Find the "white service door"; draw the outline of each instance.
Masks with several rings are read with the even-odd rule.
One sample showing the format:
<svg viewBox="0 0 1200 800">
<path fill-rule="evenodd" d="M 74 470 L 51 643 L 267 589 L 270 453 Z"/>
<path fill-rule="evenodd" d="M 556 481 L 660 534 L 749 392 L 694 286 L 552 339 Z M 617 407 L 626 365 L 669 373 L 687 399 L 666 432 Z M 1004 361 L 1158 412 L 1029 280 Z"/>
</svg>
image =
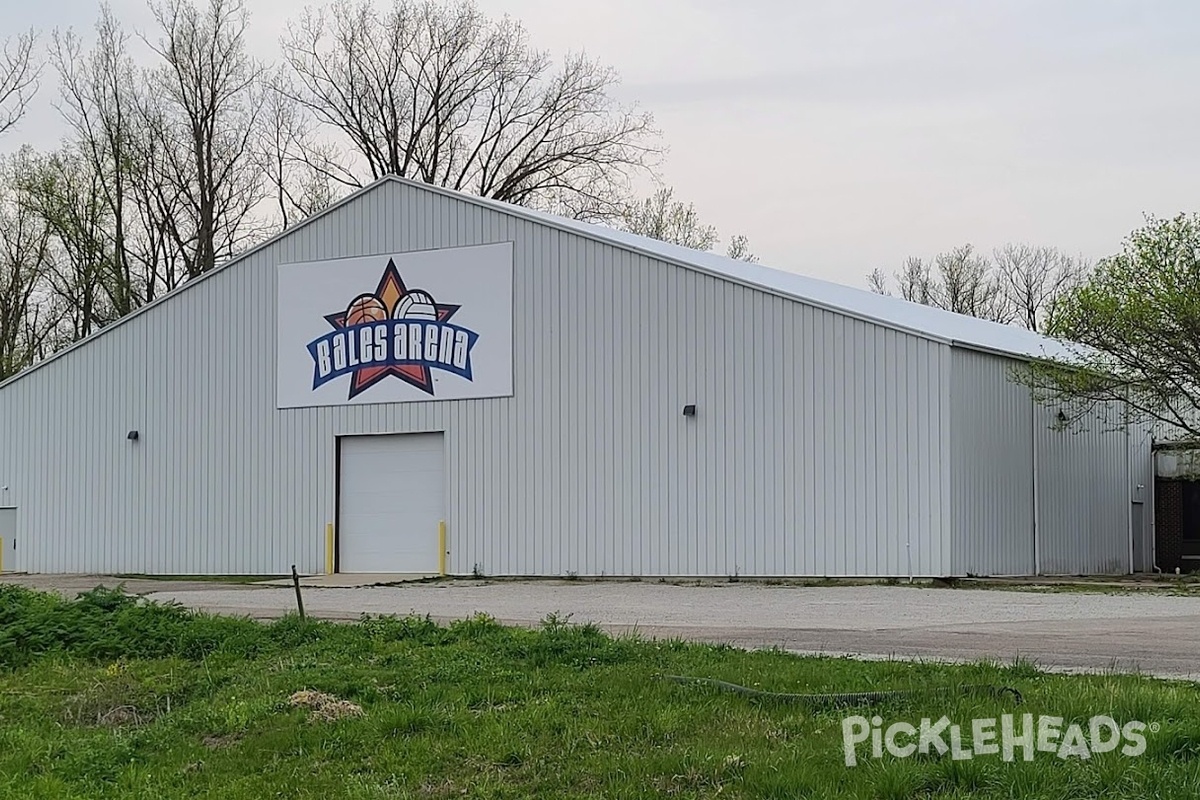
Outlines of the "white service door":
<svg viewBox="0 0 1200 800">
<path fill-rule="evenodd" d="M 341 439 L 338 541 L 339 571 L 353 573 L 437 573 L 439 524 L 444 518 L 444 436 L 440 433 L 416 434 L 354 436 Z"/>
<path fill-rule="evenodd" d="M 0 508 L 0 570 L 9 572 L 18 571 L 16 556 L 16 521 L 17 509 L 12 507 Z"/>
</svg>

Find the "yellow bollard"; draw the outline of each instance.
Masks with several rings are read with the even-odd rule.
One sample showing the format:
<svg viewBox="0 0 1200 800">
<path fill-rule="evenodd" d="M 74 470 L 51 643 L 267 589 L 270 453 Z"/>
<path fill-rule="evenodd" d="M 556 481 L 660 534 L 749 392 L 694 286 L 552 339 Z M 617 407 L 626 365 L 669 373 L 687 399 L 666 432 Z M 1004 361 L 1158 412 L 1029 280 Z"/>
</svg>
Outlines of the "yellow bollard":
<svg viewBox="0 0 1200 800">
<path fill-rule="evenodd" d="M 334 529 L 332 523 L 327 523 L 325 531 L 325 574 L 330 575 L 334 574 Z"/>
<path fill-rule="evenodd" d="M 438 563 L 439 573 L 442 577 L 446 575 L 446 562 L 447 552 L 446 529 L 446 524 L 444 520 L 439 522 L 439 552 Z"/>
</svg>

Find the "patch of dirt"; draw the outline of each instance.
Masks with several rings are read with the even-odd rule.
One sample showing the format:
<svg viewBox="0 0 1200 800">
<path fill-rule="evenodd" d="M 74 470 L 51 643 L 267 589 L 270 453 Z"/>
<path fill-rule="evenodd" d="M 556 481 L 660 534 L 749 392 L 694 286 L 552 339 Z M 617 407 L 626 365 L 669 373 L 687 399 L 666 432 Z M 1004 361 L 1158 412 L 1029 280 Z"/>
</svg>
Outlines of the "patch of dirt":
<svg viewBox="0 0 1200 800">
<path fill-rule="evenodd" d="M 153 720 L 156 714 L 153 710 L 147 710 L 132 704 L 124 703 L 111 704 L 100 699 L 84 696 L 74 697 L 64 714 L 67 722 L 78 726 L 113 728 L 143 725 Z"/>
<path fill-rule="evenodd" d="M 147 720 L 144 714 L 136 707 L 132 705 L 118 705 L 97 715 L 96 725 L 103 727 L 122 727 L 128 725 L 138 725 Z"/>
<path fill-rule="evenodd" d="M 169 709 L 170 699 L 166 698 L 166 705 L 148 688 L 140 684 L 135 677 L 118 669 L 110 668 L 105 678 L 96 681 L 82 691 L 67 698 L 63 708 L 63 716 L 66 722 L 75 725 L 93 727 L 117 728 L 147 724 Z"/>
<path fill-rule="evenodd" d="M 227 748 L 235 745 L 241 738 L 236 734 L 228 734 L 224 735 L 207 735 L 202 738 L 201 742 L 204 747 L 214 750 Z"/>
<path fill-rule="evenodd" d="M 324 721 L 334 721 L 350 717 L 360 717 L 365 715 L 361 706 L 352 702 L 340 699 L 320 691 L 302 690 L 296 692 L 290 696 L 288 702 L 290 706 L 308 709 L 312 719 Z"/>
<path fill-rule="evenodd" d="M 428 798 L 440 799 L 464 796 L 468 794 L 468 789 L 458 787 L 451 779 L 447 778 L 439 782 L 435 783 L 428 781 L 424 782 L 420 787 L 420 796 Z"/>
</svg>

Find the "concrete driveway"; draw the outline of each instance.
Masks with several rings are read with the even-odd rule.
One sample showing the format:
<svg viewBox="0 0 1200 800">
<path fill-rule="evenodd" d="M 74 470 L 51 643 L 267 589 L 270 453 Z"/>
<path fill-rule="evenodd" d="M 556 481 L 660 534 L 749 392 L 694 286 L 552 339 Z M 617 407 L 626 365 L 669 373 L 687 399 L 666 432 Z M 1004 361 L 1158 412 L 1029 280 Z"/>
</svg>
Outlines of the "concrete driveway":
<svg viewBox="0 0 1200 800">
<path fill-rule="evenodd" d="M 1070 671 L 1136 671 L 1167 677 L 1200 679 L 1200 598 L 1148 593 L 1096 594 L 890 586 L 794 587 L 748 583 L 681 585 L 646 582 L 455 581 L 354 588 L 305 588 L 305 609 L 314 616 L 351 620 L 363 614 L 427 614 L 440 621 L 463 618 L 481 612 L 511 624 L 535 624 L 549 614 L 569 615 L 573 622 L 594 622 L 609 631 L 727 643 L 748 648 L 778 647 L 798 652 L 947 660 L 1028 659 L 1046 667 Z M 147 596 L 220 613 L 272 617 L 295 609 L 292 589 L 163 584 Z"/>
<path fill-rule="evenodd" d="M 1109 594 L 866 585 L 829 587 L 774 586 L 747 582 L 692 584 L 614 581 L 459 581 L 359 587 L 311 586 L 303 590 L 306 609 L 311 616 L 352 621 L 364 614 L 428 615 L 441 622 L 486 613 L 506 623 L 533 625 L 552 613 L 570 617 L 572 623 L 593 622 L 613 633 L 636 631 L 645 636 L 726 643 L 747 648 L 778 647 L 797 652 L 960 661 L 1029 659 L 1044 667 L 1070 671 L 1134 671 L 1166 677 L 1200 679 L 1200 598 L 1141 592 Z M 295 610 L 294 590 L 274 585 L 234 585 L 201 581 L 119 580 L 102 576 L 5 576 L 1 580 L 71 594 L 102 583 L 161 600 L 218 613 L 270 618 Z"/>
</svg>

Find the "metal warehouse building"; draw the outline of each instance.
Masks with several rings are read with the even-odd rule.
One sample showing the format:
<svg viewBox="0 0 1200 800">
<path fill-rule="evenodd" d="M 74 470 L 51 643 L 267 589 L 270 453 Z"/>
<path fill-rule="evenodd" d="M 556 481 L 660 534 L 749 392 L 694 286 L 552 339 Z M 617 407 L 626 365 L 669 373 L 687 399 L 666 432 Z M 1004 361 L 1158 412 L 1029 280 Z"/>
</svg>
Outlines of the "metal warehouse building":
<svg viewBox="0 0 1200 800">
<path fill-rule="evenodd" d="M 384 179 L 0 386 L 0 522 L 5 568 L 34 572 L 281 573 L 292 564 L 313 574 L 327 569 L 327 527 L 332 527 L 333 570 L 519 575 L 770 576 L 930 576 L 1131 571 L 1136 497 L 1128 431 L 1064 432 L 1009 374 L 1022 358 L 1055 351 L 1058 344 L 1027 332 L 400 179 Z"/>
</svg>

